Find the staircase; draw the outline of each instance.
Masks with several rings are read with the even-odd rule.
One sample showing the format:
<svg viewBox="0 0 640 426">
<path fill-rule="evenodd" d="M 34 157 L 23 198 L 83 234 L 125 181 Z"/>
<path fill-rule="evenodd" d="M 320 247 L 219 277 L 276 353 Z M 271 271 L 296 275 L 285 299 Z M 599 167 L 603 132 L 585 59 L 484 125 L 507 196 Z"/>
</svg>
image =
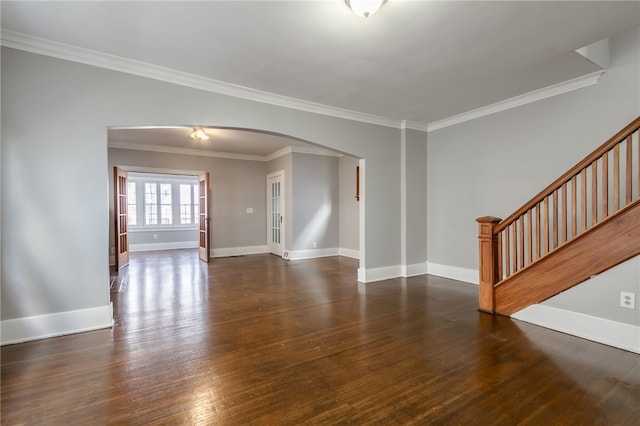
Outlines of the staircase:
<svg viewBox="0 0 640 426">
<path fill-rule="evenodd" d="M 640 116 L 503 221 L 491 216 L 478 218 L 479 232 L 479 311 L 510 315 L 532 304 L 541 302 L 639 254 L 640 248 Z"/>
</svg>

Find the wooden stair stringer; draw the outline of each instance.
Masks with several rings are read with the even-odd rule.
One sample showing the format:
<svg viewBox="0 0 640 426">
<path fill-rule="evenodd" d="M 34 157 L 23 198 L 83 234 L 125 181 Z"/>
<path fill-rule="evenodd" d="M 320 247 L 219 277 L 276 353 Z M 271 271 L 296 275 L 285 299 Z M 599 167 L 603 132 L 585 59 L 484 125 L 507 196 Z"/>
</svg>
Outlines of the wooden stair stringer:
<svg viewBox="0 0 640 426">
<path fill-rule="evenodd" d="M 494 285 L 495 312 L 508 316 L 533 304 L 541 302 L 629 259 L 640 254 L 640 200 L 637 200 L 618 212 L 551 252 L 543 258 L 504 280 Z"/>
</svg>

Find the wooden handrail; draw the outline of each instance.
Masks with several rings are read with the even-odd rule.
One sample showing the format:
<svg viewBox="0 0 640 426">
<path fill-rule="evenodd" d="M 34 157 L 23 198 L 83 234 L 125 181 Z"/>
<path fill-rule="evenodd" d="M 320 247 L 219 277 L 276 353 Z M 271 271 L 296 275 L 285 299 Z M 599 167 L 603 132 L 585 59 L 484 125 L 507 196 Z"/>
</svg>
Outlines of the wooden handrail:
<svg viewBox="0 0 640 426">
<path fill-rule="evenodd" d="M 640 128 L 640 116 L 639 116 L 600 147 L 590 154 L 555 181 L 540 192 L 528 202 L 521 207 L 501 222 L 495 229 L 496 233 L 501 231 L 511 224 L 514 220 L 518 218 L 537 204 L 543 201 L 545 197 L 549 195 L 554 191 L 570 180 L 582 170 L 593 162 L 601 157 L 607 152 Z"/>
</svg>

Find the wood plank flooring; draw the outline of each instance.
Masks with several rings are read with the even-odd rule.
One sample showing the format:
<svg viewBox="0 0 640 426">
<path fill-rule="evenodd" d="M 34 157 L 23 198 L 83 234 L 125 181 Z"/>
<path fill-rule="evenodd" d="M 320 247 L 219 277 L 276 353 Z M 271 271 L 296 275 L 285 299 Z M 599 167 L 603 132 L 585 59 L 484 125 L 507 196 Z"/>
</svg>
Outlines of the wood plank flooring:
<svg viewBox="0 0 640 426">
<path fill-rule="evenodd" d="M 208 265 L 198 262 L 196 251 L 182 250 L 131 255 L 131 264 L 115 278 L 111 293 L 116 323 L 115 328 L 1 347 L 1 416 L 3 425 L 201 424 L 210 425 L 313 425 L 317 424 L 392 425 L 465 425 L 469 424 L 516 425 L 640 425 L 640 356 L 510 319 L 477 312 L 477 286 L 431 276 L 397 279 L 364 285 L 356 285 L 356 260 L 338 257 L 288 262 L 269 254 L 215 259 Z"/>
</svg>

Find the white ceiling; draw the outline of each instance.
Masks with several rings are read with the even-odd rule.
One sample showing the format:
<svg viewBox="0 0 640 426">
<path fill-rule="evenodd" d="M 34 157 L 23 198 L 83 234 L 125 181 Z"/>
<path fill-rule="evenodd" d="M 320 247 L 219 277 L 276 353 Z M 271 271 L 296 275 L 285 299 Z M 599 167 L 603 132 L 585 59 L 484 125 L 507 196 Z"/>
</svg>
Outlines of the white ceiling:
<svg viewBox="0 0 640 426">
<path fill-rule="evenodd" d="M 356 17 L 341 0 L 320 1 L 263 1 L 27 2 L 1 1 L 2 28 L 33 36 L 140 61 L 192 74 L 302 100 L 392 119 L 426 124 L 593 72 L 600 68 L 573 51 L 640 23 L 640 2 L 582 1 L 504 1 L 490 2 L 468 1 L 414 1 L 388 0 L 377 14 L 367 19 Z"/>
</svg>

